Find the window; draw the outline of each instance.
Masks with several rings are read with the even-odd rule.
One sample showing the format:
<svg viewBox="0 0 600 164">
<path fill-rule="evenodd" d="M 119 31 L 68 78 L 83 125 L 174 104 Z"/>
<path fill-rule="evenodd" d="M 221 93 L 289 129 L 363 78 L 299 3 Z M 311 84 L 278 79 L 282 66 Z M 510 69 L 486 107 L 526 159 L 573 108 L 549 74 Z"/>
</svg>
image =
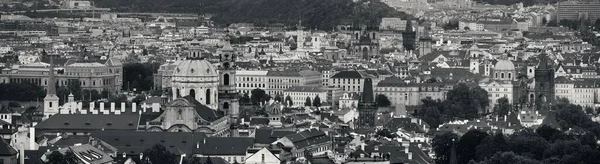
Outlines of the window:
<svg viewBox="0 0 600 164">
<path fill-rule="evenodd" d="M 265 155 L 263 154 L 261 154 L 261 158 L 262 160 L 260 161 L 264 162 L 265 160 Z"/>
</svg>

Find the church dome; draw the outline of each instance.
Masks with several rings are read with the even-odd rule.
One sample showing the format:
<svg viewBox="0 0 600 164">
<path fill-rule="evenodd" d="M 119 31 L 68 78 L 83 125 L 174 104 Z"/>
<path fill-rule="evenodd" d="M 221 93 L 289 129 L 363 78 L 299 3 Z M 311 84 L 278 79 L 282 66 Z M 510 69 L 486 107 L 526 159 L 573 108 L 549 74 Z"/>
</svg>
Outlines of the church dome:
<svg viewBox="0 0 600 164">
<path fill-rule="evenodd" d="M 512 62 L 508 60 L 499 60 L 494 67 L 494 70 L 497 71 L 515 71 L 515 67 L 513 63 L 514 62 Z"/>
<path fill-rule="evenodd" d="M 173 74 L 176 77 L 217 77 L 218 73 L 215 67 L 209 62 L 205 60 L 184 60 L 186 61 L 181 61 L 175 68 Z"/>
</svg>

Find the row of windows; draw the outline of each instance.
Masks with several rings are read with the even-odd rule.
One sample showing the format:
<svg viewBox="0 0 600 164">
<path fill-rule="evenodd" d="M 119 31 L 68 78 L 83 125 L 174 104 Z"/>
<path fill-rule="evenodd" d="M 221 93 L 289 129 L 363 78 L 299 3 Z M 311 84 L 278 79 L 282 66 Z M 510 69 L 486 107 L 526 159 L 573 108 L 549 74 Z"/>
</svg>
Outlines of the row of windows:
<svg viewBox="0 0 600 164">
<path fill-rule="evenodd" d="M 238 77 L 237 80 L 240 81 L 265 81 L 264 78 L 265 77 Z"/>
<path fill-rule="evenodd" d="M 494 91 L 494 89 L 492 88 L 487 88 L 487 91 Z M 495 91 L 498 92 L 500 91 L 500 88 L 495 88 Z M 504 88 L 503 91 L 508 92 L 508 88 Z"/>
<path fill-rule="evenodd" d="M 274 83 L 281 83 L 285 82 L 290 83 L 300 83 L 300 80 L 298 79 L 269 79 L 269 82 Z"/>
<path fill-rule="evenodd" d="M 243 87 L 258 88 L 265 88 L 266 86 L 267 85 L 263 83 L 261 84 L 252 83 L 248 84 L 244 83 L 240 84 L 238 82 L 237 87 Z"/>
<path fill-rule="evenodd" d="M 333 81 L 334 84 L 361 84 L 361 80 L 363 79 L 340 79 L 334 78 Z"/>
</svg>

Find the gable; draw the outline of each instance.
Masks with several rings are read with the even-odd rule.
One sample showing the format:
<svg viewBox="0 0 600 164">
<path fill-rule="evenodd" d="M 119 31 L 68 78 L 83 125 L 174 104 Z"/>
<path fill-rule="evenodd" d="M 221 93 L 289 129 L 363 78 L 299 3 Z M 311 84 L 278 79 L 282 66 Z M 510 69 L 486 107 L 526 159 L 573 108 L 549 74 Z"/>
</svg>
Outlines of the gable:
<svg viewBox="0 0 600 164">
<path fill-rule="evenodd" d="M 281 161 L 277 156 L 272 153 L 266 148 L 263 148 L 257 152 L 246 158 L 246 163 L 258 163 L 262 162 L 269 163 L 278 163 Z M 263 161 L 263 157 L 264 155 L 264 159 Z"/>
</svg>

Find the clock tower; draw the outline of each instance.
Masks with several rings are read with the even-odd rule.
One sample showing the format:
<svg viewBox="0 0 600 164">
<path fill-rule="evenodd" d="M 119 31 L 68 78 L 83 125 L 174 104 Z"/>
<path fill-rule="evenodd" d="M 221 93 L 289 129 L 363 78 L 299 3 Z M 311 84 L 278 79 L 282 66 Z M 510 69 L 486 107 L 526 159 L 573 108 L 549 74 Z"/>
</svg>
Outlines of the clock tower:
<svg viewBox="0 0 600 164">
<path fill-rule="evenodd" d="M 236 56 L 233 48 L 228 43 L 222 48 L 222 52 L 219 56 L 220 63 L 219 70 L 219 85 L 218 90 L 219 106 L 219 110 L 223 111 L 227 115 L 232 119 L 236 119 L 239 114 L 239 110 L 238 95 L 236 87 L 236 77 L 235 79 L 236 69 L 235 62 Z"/>
</svg>

